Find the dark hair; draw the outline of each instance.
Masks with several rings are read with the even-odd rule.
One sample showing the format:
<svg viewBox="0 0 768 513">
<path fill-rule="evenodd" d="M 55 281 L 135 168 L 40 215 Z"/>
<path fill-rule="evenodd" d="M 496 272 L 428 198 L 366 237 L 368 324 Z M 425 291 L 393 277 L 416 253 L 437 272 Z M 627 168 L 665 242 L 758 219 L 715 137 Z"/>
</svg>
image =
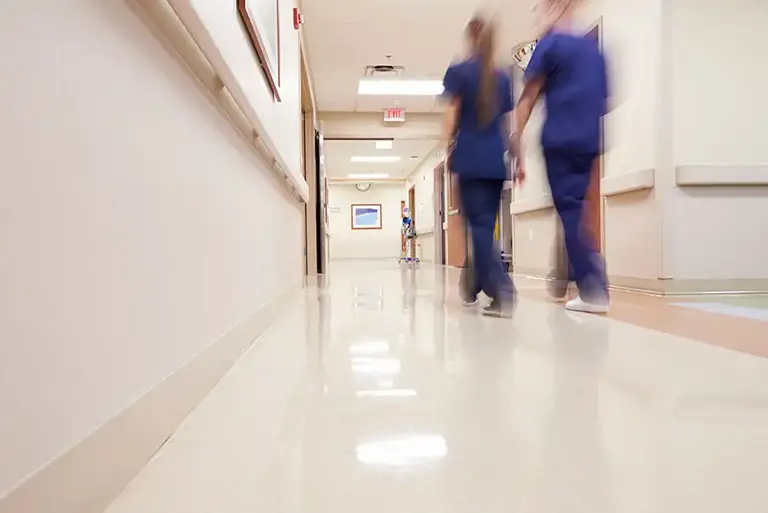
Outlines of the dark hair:
<svg viewBox="0 0 768 513">
<path fill-rule="evenodd" d="M 485 128 L 491 124 L 496 116 L 498 99 L 496 68 L 494 63 L 495 45 L 495 25 L 490 21 L 485 19 L 479 15 L 475 15 L 469 22 L 466 29 L 466 33 L 472 45 L 474 54 L 481 60 L 481 73 L 477 98 L 477 104 L 478 116 L 481 126 Z"/>
</svg>

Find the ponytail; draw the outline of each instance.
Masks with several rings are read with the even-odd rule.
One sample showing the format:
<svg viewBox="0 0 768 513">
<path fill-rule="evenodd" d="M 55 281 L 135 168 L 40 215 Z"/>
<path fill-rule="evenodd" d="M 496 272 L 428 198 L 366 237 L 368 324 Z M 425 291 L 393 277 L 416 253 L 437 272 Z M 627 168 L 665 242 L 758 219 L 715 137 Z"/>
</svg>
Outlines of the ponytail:
<svg viewBox="0 0 768 513">
<path fill-rule="evenodd" d="M 497 75 L 494 58 L 495 54 L 495 27 L 492 22 L 483 21 L 477 32 L 476 51 L 481 63 L 481 72 L 477 97 L 477 108 L 479 121 L 482 128 L 487 128 L 493 121 L 497 115 L 498 103 Z"/>
</svg>

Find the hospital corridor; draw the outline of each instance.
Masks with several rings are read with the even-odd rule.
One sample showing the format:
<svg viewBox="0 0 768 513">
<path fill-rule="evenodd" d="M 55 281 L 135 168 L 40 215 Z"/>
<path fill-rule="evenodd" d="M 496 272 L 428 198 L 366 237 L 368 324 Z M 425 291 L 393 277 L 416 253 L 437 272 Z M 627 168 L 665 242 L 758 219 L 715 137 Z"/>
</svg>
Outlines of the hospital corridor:
<svg viewBox="0 0 768 513">
<path fill-rule="evenodd" d="M 357 0 L 6 0 L 0 3 L 0 42 L 4 71 L 0 86 L 0 513 L 767 513 L 768 496 L 768 147 L 765 143 L 768 75 L 758 66 L 768 49 L 768 3 L 751 0 L 455 0 Z M 552 145 L 570 137 L 582 146 Z"/>
</svg>

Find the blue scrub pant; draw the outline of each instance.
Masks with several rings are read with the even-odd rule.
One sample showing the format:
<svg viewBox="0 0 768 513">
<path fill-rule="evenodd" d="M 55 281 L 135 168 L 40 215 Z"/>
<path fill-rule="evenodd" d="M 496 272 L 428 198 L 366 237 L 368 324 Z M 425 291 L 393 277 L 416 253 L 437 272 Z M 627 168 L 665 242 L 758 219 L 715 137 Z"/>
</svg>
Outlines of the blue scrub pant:
<svg viewBox="0 0 768 513">
<path fill-rule="evenodd" d="M 467 223 L 472 243 L 474 270 L 474 289 L 466 292 L 471 296 L 475 296 L 481 291 L 491 298 L 504 302 L 513 300 L 515 292 L 513 283 L 509 275 L 504 268 L 499 248 L 495 245 L 494 234 L 497 216 L 503 188 L 504 180 L 496 179 L 469 179 L 459 177 L 459 188 L 462 205 L 462 212 Z"/>
<path fill-rule="evenodd" d="M 555 207 L 560 217 L 564 232 L 566 249 L 570 266 L 570 278 L 577 283 L 580 295 L 584 301 L 603 300 L 608 297 L 607 281 L 604 264 L 601 257 L 595 250 L 590 239 L 586 237 L 582 229 L 587 193 L 591 182 L 593 162 L 597 155 L 544 148 L 544 155 L 548 178 Z"/>
</svg>

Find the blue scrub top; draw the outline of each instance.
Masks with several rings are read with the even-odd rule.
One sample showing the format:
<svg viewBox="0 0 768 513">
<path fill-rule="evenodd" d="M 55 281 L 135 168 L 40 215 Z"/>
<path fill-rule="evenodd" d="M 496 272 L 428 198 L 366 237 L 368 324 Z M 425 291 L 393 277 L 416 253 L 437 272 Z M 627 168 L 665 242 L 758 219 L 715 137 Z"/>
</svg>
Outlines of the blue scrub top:
<svg viewBox="0 0 768 513">
<path fill-rule="evenodd" d="M 562 150 L 588 154 L 602 153 L 601 134 L 601 118 L 606 112 L 608 93 L 608 84 L 605 60 L 599 48 L 597 40 L 592 37 L 575 35 L 550 31 L 538 42 L 525 73 L 526 81 L 538 77 L 546 79 L 543 88 L 546 104 L 546 119 L 542 128 L 541 143 L 544 149 Z"/>
<path fill-rule="evenodd" d="M 479 59 L 473 58 L 450 66 L 445 75 L 443 82 L 446 97 L 461 99 L 456 144 L 451 159 L 451 170 L 462 178 L 479 179 L 507 179 L 509 174 L 504 155 L 508 149 L 508 128 L 504 126 L 504 116 L 513 109 L 511 80 L 507 72 L 497 71 L 496 80 L 498 97 L 496 103 L 498 111 L 492 122 L 486 127 L 482 127 L 478 118 L 477 101 L 482 65 Z"/>
</svg>

